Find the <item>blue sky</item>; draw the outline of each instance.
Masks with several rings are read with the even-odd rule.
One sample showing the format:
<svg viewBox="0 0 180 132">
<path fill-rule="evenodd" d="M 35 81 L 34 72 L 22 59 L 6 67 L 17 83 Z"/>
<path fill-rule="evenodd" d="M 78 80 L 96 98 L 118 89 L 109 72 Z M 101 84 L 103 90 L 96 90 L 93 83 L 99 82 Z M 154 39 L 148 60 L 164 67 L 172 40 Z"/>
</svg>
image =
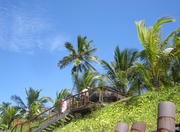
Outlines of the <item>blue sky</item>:
<svg viewBox="0 0 180 132">
<path fill-rule="evenodd" d="M 177 21 L 173 23 L 165 24 L 163 28 L 164 35 L 166 35 L 175 28 L 180 26 L 180 7 L 179 9 L 180 1 L 178 0 L 0 0 L 0 90 L 1 88 L 0 97 L 0 103 L 3 101 L 10 101 L 10 96 L 16 94 L 24 98 L 25 96 L 25 88 L 31 87 L 37 89 L 42 89 L 42 94 L 54 98 L 56 92 L 61 90 L 63 88 L 72 88 L 71 73 L 70 74 L 71 66 L 61 70 L 57 66 L 58 60 L 67 54 L 67 52 L 63 46 L 64 42 L 69 41 L 75 44 L 77 35 L 87 36 L 89 40 L 94 40 L 93 44 L 98 50 L 96 54 L 100 59 L 104 59 L 108 61 L 112 60 L 114 48 L 118 45 L 121 49 L 130 48 L 142 49 L 137 37 L 135 23 L 135 21 L 144 19 L 149 27 L 159 18 L 163 16 L 173 16 Z M 97 66 L 99 70 L 103 69 L 99 66 Z"/>
</svg>

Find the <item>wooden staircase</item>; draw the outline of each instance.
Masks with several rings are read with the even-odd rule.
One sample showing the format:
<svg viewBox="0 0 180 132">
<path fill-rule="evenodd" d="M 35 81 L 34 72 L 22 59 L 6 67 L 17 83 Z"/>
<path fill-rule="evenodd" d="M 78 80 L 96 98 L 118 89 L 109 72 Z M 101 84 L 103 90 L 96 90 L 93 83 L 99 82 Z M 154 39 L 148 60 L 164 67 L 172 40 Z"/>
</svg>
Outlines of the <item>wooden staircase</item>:
<svg viewBox="0 0 180 132">
<path fill-rule="evenodd" d="M 96 87 L 98 88 L 88 89 L 87 91 L 76 94 L 67 98 L 66 100 L 68 103 L 67 110 L 63 113 L 60 114 L 58 110 L 56 109 L 60 107 L 60 102 L 56 104 L 50 108 L 37 115 L 31 119 L 24 122 L 19 123 L 15 125 L 11 131 L 12 132 L 51 132 L 57 127 L 63 126 L 70 122 L 73 118 L 74 118 L 73 113 L 82 113 L 82 111 L 89 109 L 89 106 L 93 105 L 96 103 L 103 103 L 104 98 L 106 94 L 113 93 L 113 95 L 116 95 L 117 100 L 118 100 L 123 97 L 121 93 L 113 90 L 107 87 Z M 98 93 L 95 91 L 101 91 L 99 94 L 98 99 L 94 100 L 92 100 L 92 97 L 97 98 Z M 44 119 L 43 115 L 47 116 Z M 37 123 L 35 126 L 34 123 Z"/>
<path fill-rule="evenodd" d="M 42 124 L 37 128 L 31 131 L 34 132 L 42 132 L 40 131 L 45 132 L 51 132 L 57 127 L 63 126 L 69 123 L 74 117 L 70 112 L 71 111 L 66 111 L 65 113 L 58 115 L 52 118 L 51 120 L 44 124 Z"/>
</svg>

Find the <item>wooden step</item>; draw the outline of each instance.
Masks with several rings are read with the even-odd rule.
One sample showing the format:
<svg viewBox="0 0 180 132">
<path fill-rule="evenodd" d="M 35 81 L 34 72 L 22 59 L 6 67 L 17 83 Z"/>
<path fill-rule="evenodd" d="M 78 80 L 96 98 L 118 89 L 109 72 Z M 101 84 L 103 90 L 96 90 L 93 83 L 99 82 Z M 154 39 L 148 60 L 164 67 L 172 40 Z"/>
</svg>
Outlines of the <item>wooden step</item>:
<svg viewBox="0 0 180 132">
<path fill-rule="evenodd" d="M 55 129 L 55 127 L 51 125 L 50 125 L 46 128 Z"/>
<path fill-rule="evenodd" d="M 69 123 L 74 117 L 73 115 L 69 113 L 69 111 L 66 112 L 60 115 L 58 115 L 52 118 L 53 119 L 44 124 L 42 124 L 36 129 L 31 132 L 41 132 L 39 131 L 46 132 L 52 132 L 56 127 L 63 126 Z"/>
<path fill-rule="evenodd" d="M 66 111 L 66 112 L 62 114 L 52 118 L 52 120 L 51 120 L 46 123 L 41 125 L 36 129 L 31 132 L 39 132 L 43 130 L 44 129 L 45 129 L 52 124 L 53 124 L 62 119 L 63 118 L 64 118 L 68 115 L 70 111 Z M 66 121 L 64 120 L 64 122 L 68 122 Z"/>
<path fill-rule="evenodd" d="M 54 122 L 56 123 L 51 124 L 51 126 L 56 127 L 58 126 L 58 122 Z"/>
<path fill-rule="evenodd" d="M 47 132 L 53 132 L 53 130 L 47 127 L 48 128 L 42 129 L 45 130 Z"/>
<path fill-rule="evenodd" d="M 75 117 L 71 114 L 67 115 L 71 118 L 73 118 Z"/>
</svg>

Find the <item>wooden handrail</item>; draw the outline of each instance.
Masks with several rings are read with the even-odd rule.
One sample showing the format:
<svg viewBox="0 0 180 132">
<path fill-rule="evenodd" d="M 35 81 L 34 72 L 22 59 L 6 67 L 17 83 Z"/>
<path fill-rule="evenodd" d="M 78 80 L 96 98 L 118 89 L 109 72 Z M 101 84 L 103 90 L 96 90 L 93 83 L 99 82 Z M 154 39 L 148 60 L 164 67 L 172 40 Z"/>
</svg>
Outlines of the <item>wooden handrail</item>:
<svg viewBox="0 0 180 132">
<path fill-rule="evenodd" d="M 41 121 L 40 122 L 40 123 L 44 122 L 53 117 L 61 113 L 58 112 L 49 117 Z"/>
<path fill-rule="evenodd" d="M 40 116 L 48 111 L 49 111 L 57 106 L 59 104 L 56 104 L 46 110 L 42 112 L 34 117 L 24 122 L 19 123 L 14 126 L 11 132 L 13 132 L 13 130 L 17 127 L 21 125 L 24 125 L 31 122 Z"/>
</svg>

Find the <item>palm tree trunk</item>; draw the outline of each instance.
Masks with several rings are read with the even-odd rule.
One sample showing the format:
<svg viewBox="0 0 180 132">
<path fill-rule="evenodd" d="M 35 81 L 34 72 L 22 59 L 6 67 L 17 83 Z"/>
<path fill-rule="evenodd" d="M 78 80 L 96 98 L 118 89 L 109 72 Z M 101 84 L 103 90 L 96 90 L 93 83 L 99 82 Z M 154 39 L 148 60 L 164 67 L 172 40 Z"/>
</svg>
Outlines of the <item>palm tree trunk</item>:
<svg viewBox="0 0 180 132">
<path fill-rule="evenodd" d="M 160 90 L 160 85 L 158 80 L 154 78 L 153 78 L 152 82 L 153 80 L 152 84 L 153 82 L 153 87 L 157 89 L 156 90 L 160 91 L 158 90 Z"/>
<path fill-rule="evenodd" d="M 138 81 L 138 95 L 141 95 L 140 82 L 139 78 Z"/>
<path fill-rule="evenodd" d="M 160 90 L 160 86 L 159 82 L 158 75 L 159 74 L 157 69 L 159 69 L 157 67 L 153 65 L 152 67 L 151 65 L 152 69 L 152 83 L 154 88 L 157 88 L 155 89 L 159 91 Z"/>
</svg>

